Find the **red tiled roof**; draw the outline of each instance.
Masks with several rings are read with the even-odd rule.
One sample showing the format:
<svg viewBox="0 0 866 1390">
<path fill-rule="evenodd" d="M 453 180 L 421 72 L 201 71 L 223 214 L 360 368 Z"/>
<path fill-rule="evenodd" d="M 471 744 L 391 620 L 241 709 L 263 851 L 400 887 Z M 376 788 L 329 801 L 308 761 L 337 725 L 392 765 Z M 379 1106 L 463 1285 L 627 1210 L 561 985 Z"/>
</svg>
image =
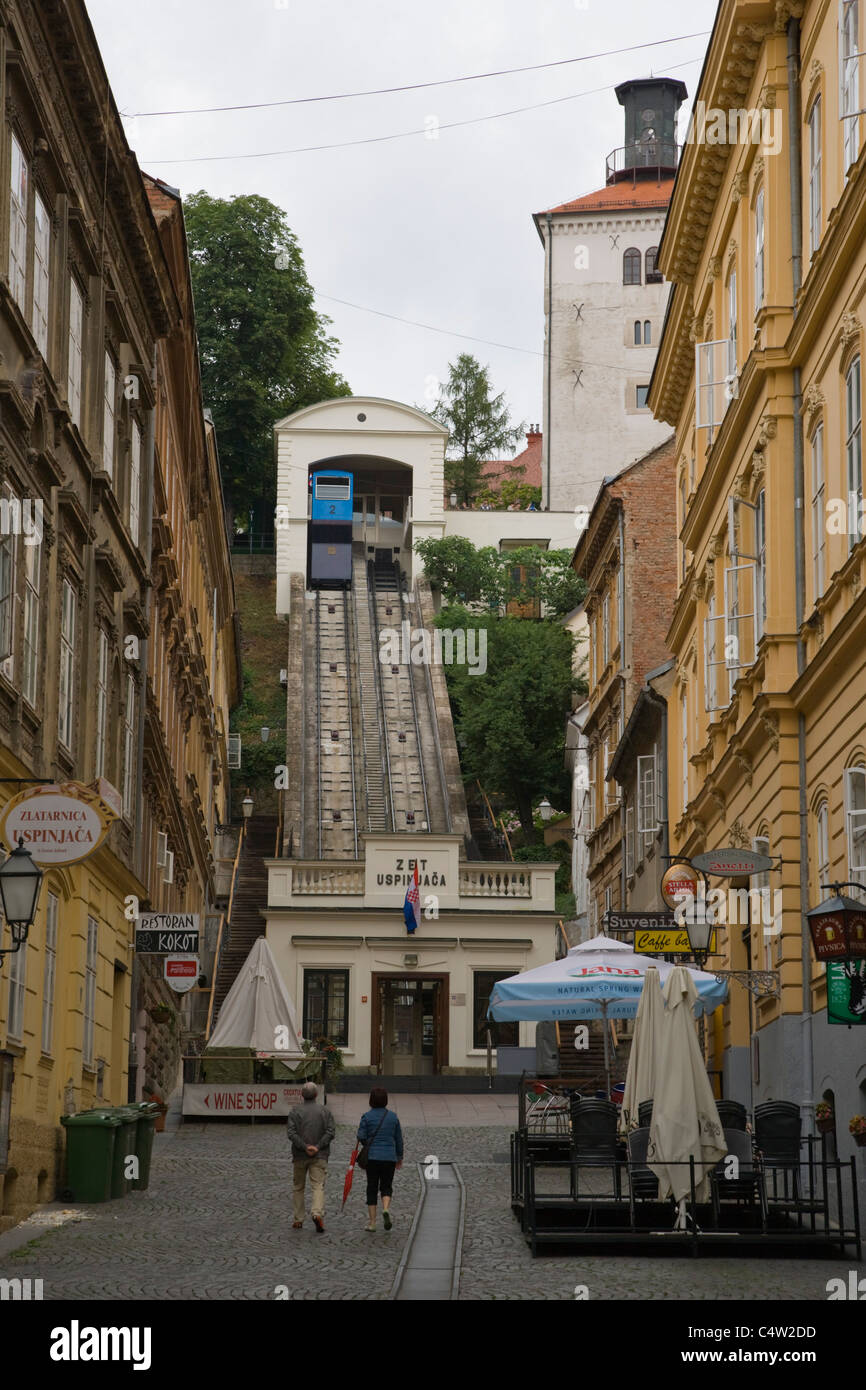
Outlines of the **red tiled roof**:
<svg viewBox="0 0 866 1390">
<path fill-rule="evenodd" d="M 578 198 L 535 214 L 536 217 L 543 216 L 544 212 L 557 213 L 602 210 L 613 208 L 666 208 L 669 204 L 674 184 L 673 177 L 659 181 L 651 180 L 632 182 L 622 181 Z"/>
<path fill-rule="evenodd" d="M 492 460 L 483 465 L 482 480 L 490 484 L 499 484 L 512 478 L 522 484 L 540 487 L 542 482 L 541 469 L 542 435 L 539 431 L 527 435 L 528 442 L 526 448 L 511 460 Z M 523 467 L 525 471 L 521 477 L 508 470 Z"/>
</svg>

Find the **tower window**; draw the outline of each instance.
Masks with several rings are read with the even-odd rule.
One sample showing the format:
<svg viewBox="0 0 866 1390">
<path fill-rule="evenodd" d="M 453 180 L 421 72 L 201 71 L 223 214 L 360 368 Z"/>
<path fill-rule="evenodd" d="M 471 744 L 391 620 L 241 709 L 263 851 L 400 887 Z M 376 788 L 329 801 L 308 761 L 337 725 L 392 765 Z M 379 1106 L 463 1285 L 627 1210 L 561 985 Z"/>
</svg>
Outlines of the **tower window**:
<svg viewBox="0 0 866 1390">
<path fill-rule="evenodd" d="M 641 283 L 641 256 L 638 249 L 633 247 L 626 250 L 623 257 L 623 283 L 629 285 Z"/>
<path fill-rule="evenodd" d="M 641 322 L 637 319 L 634 323 L 634 345 L 641 345 Z"/>
<path fill-rule="evenodd" d="M 643 341 L 645 345 L 651 344 L 651 322 L 647 320 L 648 321 L 644 321 L 643 330 Z"/>
<path fill-rule="evenodd" d="M 645 256 L 645 279 L 647 284 L 656 283 L 662 283 L 663 277 L 656 267 L 656 262 L 658 250 L 658 246 L 654 246 L 647 249 Z"/>
<path fill-rule="evenodd" d="M 649 385 L 638 385 L 636 388 L 636 408 L 643 409 L 647 408 L 647 401 Z"/>
</svg>

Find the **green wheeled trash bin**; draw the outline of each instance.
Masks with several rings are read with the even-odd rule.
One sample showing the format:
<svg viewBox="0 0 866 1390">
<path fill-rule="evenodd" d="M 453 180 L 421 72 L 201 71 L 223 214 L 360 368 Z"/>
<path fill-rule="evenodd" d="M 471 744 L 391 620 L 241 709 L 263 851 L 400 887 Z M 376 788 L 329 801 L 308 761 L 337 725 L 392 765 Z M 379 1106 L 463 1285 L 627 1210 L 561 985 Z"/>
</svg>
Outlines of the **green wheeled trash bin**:
<svg viewBox="0 0 866 1390">
<path fill-rule="evenodd" d="M 112 1179 L 116 1150 L 120 1145 L 121 1117 L 108 1109 L 61 1117 L 61 1123 L 66 1130 L 66 1161 L 67 1185 L 74 1201 L 97 1203 L 109 1200 L 112 1195 Z"/>
<path fill-rule="evenodd" d="M 139 1162 L 139 1177 L 132 1182 L 133 1190 L 147 1190 L 149 1182 L 155 1124 L 160 1111 L 159 1105 L 151 1102 L 131 1102 L 127 1108 L 136 1111 L 138 1115 L 138 1122 L 136 1138 L 136 1152 Z"/>
<path fill-rule="evenodd" d="M 109 1107 L 109 1112 L 118 1117 L 120 1124 L 116 1140 L 112 1172 L 112 1182 L 111 1193 L 113 1199 L 125 1196 L 133 1188 L 133 1179 L 126 1176 L 128 1157 L 137 1156 L 137 1138 L 138 1112 L 128 1106 Z"/>
</svg>

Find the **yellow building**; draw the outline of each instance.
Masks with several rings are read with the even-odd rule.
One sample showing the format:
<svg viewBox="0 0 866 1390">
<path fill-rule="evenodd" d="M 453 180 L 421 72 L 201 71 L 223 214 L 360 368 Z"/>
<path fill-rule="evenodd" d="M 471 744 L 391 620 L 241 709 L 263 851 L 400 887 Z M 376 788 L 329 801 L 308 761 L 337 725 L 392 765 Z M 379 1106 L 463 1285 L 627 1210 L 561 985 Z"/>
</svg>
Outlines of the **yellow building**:
<svg viewBox="0 0 866 1390">
<path fill-rule="evenodd" d="M 671 705 L 668 774 L 671 851 L 691 854 L 728 845 L 757 848 L 776 861 L 766 876 L 728 884 L 770 890 L 721 932 L 722 967 L 778 973 L 778 993 L 754 994 L 733 981 L 713 1064 L 724 1069 L 725 1093 L 744 1102 L 790 1098 L 809 1111 L 822 1096 L 834 1104 L 839 1155 L 854 1153 L 847 1120 L 866 1111 L 866 1032 L 828 1025 L 825 971 L 815 962 L 803 913 L 829 895 L 822 885 L 837 879 L 866 884 L 866 542 L 863 538 L 861 437 L 864 295 L 866 291 L 866 5 L 856 0 L 768 3 L 721 0 L 658 259 L 674 288 L 650 393 L 651 409 L 676 429 L 680 583 L 668 641 L 677 666 Z"/>
</svg>

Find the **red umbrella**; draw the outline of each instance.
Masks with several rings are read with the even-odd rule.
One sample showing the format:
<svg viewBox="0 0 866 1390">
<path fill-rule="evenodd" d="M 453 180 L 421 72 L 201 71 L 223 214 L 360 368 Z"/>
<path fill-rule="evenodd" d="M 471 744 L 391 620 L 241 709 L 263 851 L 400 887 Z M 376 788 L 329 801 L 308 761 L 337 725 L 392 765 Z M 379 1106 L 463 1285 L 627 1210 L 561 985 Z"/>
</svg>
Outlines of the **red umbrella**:
<svg viewBox="0 0 866 1390">
<path fill-rule="evenodd" d="M 345 1177 L 341 1210 L 345 1207 L 352 1185 L 356 1161 L 359 1149 L 357 1144 L 351 1155 L 348 1168 Z"/>
</svg>

